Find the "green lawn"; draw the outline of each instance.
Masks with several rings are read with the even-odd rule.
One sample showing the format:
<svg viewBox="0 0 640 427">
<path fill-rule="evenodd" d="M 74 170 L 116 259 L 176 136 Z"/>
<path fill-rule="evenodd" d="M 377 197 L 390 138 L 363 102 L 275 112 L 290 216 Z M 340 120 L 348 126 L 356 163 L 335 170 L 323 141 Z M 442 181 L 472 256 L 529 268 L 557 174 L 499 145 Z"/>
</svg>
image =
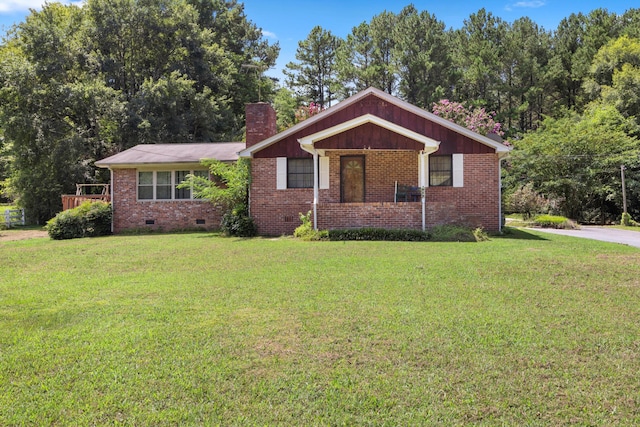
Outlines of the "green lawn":
<svg viewBox="0 0 640 427">
<path fill-rule="evenodd" d="M 230 239 L 208 234 L 177 234 L 113 237 L 64 241 L 40 239 L 0 243 L 0 425 L 555 425 L 640 425 L 640 250 L 624 246 L 559 236 L 516 231 L 508 237 L 481 243 L 304 242 L 288 239 Z"/>
</svg>

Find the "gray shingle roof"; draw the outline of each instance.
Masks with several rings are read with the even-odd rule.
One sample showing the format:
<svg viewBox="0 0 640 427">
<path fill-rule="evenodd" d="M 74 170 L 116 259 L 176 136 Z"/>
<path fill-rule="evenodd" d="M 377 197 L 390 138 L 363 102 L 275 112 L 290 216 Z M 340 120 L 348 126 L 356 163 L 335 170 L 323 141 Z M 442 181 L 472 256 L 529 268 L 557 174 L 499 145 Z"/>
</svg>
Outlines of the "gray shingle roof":
<svg viewBox="0 0 640 427">
<path fill-rule="evenodd" d="M 219 143 L 187 143 L 165 144 L 140 144 L 124 151 L 96 162 L 96 166 L 109 168 L 110 167 L 120 167 L 153 164 L 198 163 L 203 159 L 215 159 L 223 161 L 234 161 L 238 159 L 238 152 L 245 148 L 245 142 L 223 142 Z"/>
</svg>

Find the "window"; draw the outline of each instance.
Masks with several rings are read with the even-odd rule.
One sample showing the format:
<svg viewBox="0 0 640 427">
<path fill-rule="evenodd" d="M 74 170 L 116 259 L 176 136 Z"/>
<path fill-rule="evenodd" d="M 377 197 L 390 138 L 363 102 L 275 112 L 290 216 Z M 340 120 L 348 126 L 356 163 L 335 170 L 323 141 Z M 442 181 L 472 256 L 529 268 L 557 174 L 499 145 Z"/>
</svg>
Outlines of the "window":
<svg viewBox="0 0 640 427">
<path fill-rule="evenodd" d="M 156 199 L 172 199 L 172 171 L 164 171 L 162 172 L 156 172 Z"/>
<path fill-rule="evenodd" d="M 153 172 L 138 172 L 138 199 L 143 200 L 149 200 L 154 198 L 153 189 Z"/>
<path fill-rule="evenodd" d="M 429 156 L 429 186 L 453 186 L 453 174 L 452 155 L 440 155 L 438 156 Z"/>
<path fill-rule="evenodd" d="M 178 199 L 191 199 L 191 188 L 176 188 L 182 181 L 186 180 L 188 174 L 190 174 L 190 171 L 175 171 L 175 180 L 174 184 L 175 198 Z"/>
<path fill-rule="evenodd" d="M 192 174 L 196 176 L 208 178 L 208 171 L 204 170 L 191 171 L 184 170 L 180 171 L 138 171 L 138 200 L 193 200 L 192 189 L 188 188 L 177 188 L 180 183 L 187 179 L 187 175 Z"/>
<path fill-rule="evenodd" d="M 312 188 L 313 186 L 314 173 L 313 164 L 313 158 L 291 158 L 287 160 L 287 188 Z"/>
</svg>

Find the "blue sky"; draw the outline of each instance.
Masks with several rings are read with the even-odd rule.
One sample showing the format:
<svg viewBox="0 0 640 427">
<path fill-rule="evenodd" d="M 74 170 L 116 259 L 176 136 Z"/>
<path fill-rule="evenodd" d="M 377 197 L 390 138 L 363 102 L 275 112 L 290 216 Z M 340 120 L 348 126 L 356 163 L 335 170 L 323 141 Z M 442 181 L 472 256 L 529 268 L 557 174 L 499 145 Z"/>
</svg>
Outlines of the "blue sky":
<svg viewBox="0 0 640 427">
<path fill-rule="evenodd" d="M 288 62 L 294 60 L 298 41 L 305 39 L 314 26 L 319 25 L 340 37 L 345 37 L 353 27 L 386 10 L 396 13 L 408 4 L 413 3 L 419 11 L 426 10 L 433 14 L 449 28 L 460 28 L 464 20 L 483 7 L 509 23 L 525 15 L 548 30 L 554 30 L 562 19 L 573 13 L 581 12 L 586 13 L 600 7 L 605 7 L 611 12 L 622 13 L 633 6 L 631 1 L 611 0 L 605 3 L 593 0 L 570 1 L 564 0 L 505 0 L 495 2 L 450 0 L 446 1 L 424 0 L 405 1 L 389 0 L 324 0 L 320 2 L 293 0 L 244 0 L 246 16 L 263 30 L 265 37 L 271 42 L 278 42 L 282 50 L 275 68 L 266 73 L 276 77 L 282 77 L 281 71 Z M 0 35 L 13 24 L 23 21 L 31 8 L 39 9 L 45 0 L 0 0 Z M 62 3 L 82 3 L 79 1 L 63 0 Z"/>
</svg>

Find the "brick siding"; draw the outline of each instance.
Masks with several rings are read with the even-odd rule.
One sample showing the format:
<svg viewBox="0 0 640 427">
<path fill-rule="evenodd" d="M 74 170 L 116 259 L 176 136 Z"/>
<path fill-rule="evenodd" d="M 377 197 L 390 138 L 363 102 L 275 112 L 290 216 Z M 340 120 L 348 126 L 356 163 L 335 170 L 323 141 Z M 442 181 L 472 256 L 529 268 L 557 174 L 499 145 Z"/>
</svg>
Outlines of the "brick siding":
<svg viewBox="0 0 640 427">
<path fill-rule="evenodd" d="M 276 112 L 270 104 L 266 103 L 254 103 L 245 105 L 246 123 L 246 147 L 249 147 L 276 134 L 277 132 L 277 127 Z"/>
<path fill-rule="evenodd" d="M 113 221 L 115 234 L 128 229 L 147 229 L 168 231 L 178 229 L 202 228 L 207 229 L 220 229 L 221 213 L 209 201 L 195 200 L 137 201 L 137 169 L 114 169 L 113 174 L 113 210 L 114 216 Z M 197 220 L 204 220 L 204 224 L 198 224 Z M 147 224 L 147 221 L 153 221 L 153 224 Z"/>
<path fill-rule="evenodd" d="M 363 150 L 359 151 L 332 151 L 327 153 L 330 159 L 330 189 L 319 191 L 318 224 L 319 229 L 351 228 L 364 226 L 390 228 L 421 228 L 422 222 L 421 203 L 393 203 L 395 181 L 407 185 L 418 185 L 418 153 L 409 151 L 385 151 Z M 488 231 L 497 231 L 500 225 L 499 212 L 499 161 L 496 154 L 466 154 L 464 158 L 464 187 L 430 187 L 426 189 L 426 227 L 452 223 L 476 227 L 481 226 Z M 257 224 L 259 233 L 263 235 L 274 235 L 291 234 L 300 223 L 298 215 L 313 209 L 313 189 L 298 189 L 276 190 L 276 158 L 253 158 L 252 163 L 252 178 L 250 200 L 251 214 Z M 340 155 L 365 155 L 366 203 L 340 204 Z"/>
</svg>

